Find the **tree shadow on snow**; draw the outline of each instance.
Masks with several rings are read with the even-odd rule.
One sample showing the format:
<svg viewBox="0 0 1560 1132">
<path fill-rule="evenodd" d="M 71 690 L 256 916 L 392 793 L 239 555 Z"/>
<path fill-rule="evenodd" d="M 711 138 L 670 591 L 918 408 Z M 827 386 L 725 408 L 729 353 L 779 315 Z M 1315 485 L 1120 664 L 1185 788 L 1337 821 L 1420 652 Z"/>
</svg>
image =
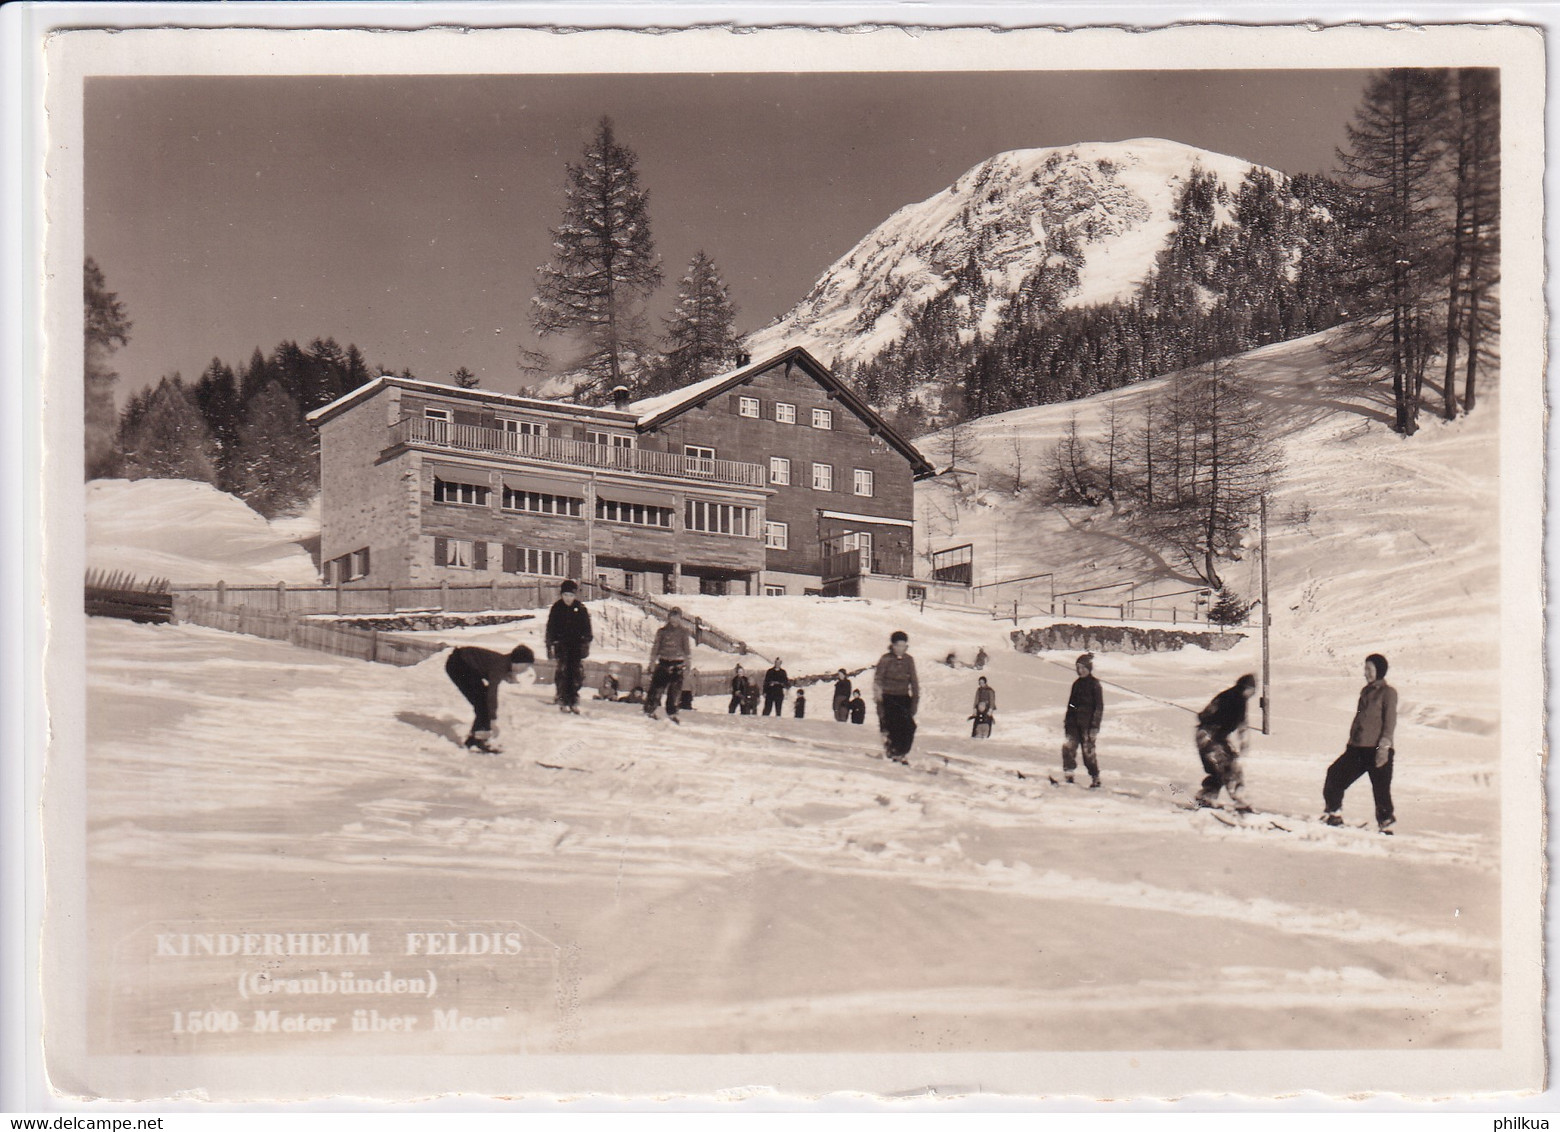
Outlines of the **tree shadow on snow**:
<svg viewBox="0 0 1560 1132">
<path fill-rule="evenodd" d="M 400 722 L 421 729 L 458 745 L 462 744 L 464 740 L 459 723 L 446 718 L 433 717 L 422 713 L 409 711 L 396 712 L 396 719 Z"/>
</svg>

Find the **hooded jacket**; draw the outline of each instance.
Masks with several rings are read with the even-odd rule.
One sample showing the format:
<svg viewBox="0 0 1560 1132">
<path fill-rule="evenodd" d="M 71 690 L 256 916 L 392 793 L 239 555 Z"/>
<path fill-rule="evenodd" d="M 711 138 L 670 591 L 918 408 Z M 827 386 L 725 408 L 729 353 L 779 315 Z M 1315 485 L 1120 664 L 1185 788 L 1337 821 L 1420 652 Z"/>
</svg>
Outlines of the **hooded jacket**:
<svg viewBox="0 0 1560 1132">
<path fill-rule="evenodd" d="M 1365 685 L 1361 690 L 1354 719 L 1351 725 L 1348 742 L 1349 746 L 1380 748 L 1392 748 L 1396 722 L 1398 697 L 1396 690 L 1380 678 Z"/>
</svg>

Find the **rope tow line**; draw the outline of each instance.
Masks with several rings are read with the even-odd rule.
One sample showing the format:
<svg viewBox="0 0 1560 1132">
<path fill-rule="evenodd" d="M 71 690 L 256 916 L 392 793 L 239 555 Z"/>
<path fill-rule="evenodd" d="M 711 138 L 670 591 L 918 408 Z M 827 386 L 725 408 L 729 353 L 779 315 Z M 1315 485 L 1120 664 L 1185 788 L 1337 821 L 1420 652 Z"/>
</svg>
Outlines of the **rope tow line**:
<svg viewBox="0 0 1560 1132">
<path fill-rule="evenodd" d="M 1111 681 L 1100 680 L 1100 683 L 1118 690 L 1195 715 L 1199 714 L 1197 709 L 1187 707 Z M 1044 658 L 1043 662 L 1048 663 L 1068 671 L 1075 671 L 1075 665 L 1066 664 L 1060 661 Z"/>
</svg>

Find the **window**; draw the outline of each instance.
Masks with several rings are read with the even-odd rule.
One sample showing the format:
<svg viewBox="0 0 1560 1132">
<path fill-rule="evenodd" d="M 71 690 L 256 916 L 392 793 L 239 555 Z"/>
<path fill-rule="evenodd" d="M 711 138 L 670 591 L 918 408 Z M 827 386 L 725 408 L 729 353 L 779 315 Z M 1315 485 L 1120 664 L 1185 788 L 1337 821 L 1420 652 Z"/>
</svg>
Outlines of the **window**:
<svg viewBox="0 0 1560 1132">
<path fill-rule="evenodd" d="M 515 489 L 505 485 L 502 492 L 501 505 L 503 509 L 540 514 L 557 515 L 578 518 L 582 516 L 583 500 L 579 498 Z"/>
<path fill-rule="evenodd" d="M 875 479 L 873 470 L 854 469 L 854 495 L 870 497 L 874 495 L 874 487 Z"/>
<path fill-rule="evenodd" d="M 438 408 L 425 408 L 423 412 L 424 426 L 424 438 L 439 443 L 447 443 L 450 435 L 450 428 L 452 419 L 450 411 Z"/>
<path fill-rule="evenodd" d="M 684 445 L 685 465 L 690 475 L 711 476 L 715 475 L 715 448 L 697 445 Z"/>
<path fill-rule="evenodd" d="M 811 414 L 812 428 L 826 430 L 832 430 L 832 410 L 813 408 Z"/>
<path fill-rule="evenodd" d="M 567 577 L 567 555 L 564 551 L 546 550 L 505 545 L 503 549 L 505 573 L 528 574 L 555 577 Z"/>
<path fill-rule="evenodd" d="M 447 481 L 435 476 L 433 489 L 434 502 L 481 506 L 488 506 L 490 488 L 471 483 Z"/>
<path fill-rule="evenodd" d="M 783 522 L 767 521 L 765 525 L 765 545 L 767 549 L 788 550 L 788 524 Z"/>
<path fill-rule="evenodd" d="M 363 578 L 369 574 L 370 564 L 370 548 L 362 548 L 351 555 L 352 562 L 350 580 L 355 580 Z"/>
<path fill-rule="evenodd" d="M 764 596 L 786 596 L 786 587 L 782 585 L 764 584 Z"/>
<path fill-rule="evenodd" d="M 791 462 L 788 458 L 778 457 L 770 457 L 770 483 L 778 485 L 791 485 Z"/>
<path fill-rule="evenodd" d="M 598 496 L 596 500 L 595 515 L 598 520 L 664 528 L 672 528 L 673 509 L 638 503 L 631 503 L 605 499 Z"/>
<path fill-rule="evenodd" d="M 832 465 L 814 462 L 812 466 L 812 485 L 814 490 L 827 491 L 833 491 L 833 470 Z"/>
<path fill-rule="evenodd" d="M 501 429 L 508 434 L 541 437 L 548 435 L 548 427 L 545 423 L 530 421 L 500 418 L 498 422 Z"/>
<path fill-rule="evenodd" d="M 470 540 L 452 539 L 445 540 L 446 554 L 444 565 L 456 568 L 474 568 L 476 555 L 474 542 Z"/>
<path fill-rule="evenodd" d="M 775 405 L 775 422 L 794 424 L 796 420 L 796 405 L 777 401 Z"/>
<path fill-rule="evenodd" d="M 738 398 L 739 415 L 745 417 L 756 418 L 760 417 L 760 403 L 759 398 L 744 396 Z"/>
<path fill-rule="evenodd" d="M 753 533 L 755 511 L 751 508 L 690 498 L 685 501 L 685 527 L 690 530 L 746 537 Z"/>
<path fill-rule="evenodd" d="M 585 435 L 587 443 L 597 445 L 623 449 L 632 449 L 636 447 L 636 437 L 631 434 L 612 433 L 596 431 L 587 431 Z"/>
</svg>

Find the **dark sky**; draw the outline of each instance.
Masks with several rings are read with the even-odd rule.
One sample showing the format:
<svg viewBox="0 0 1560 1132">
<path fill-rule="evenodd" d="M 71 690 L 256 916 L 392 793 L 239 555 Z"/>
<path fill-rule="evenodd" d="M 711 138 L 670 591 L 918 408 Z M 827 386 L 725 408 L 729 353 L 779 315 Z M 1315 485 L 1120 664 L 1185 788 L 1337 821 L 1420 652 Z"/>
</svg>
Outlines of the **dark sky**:
<svg viewBox="0 0 1560 1132">
<path fill-rule="evenodd" d="M 101 78 L 86 84 L 86 244 L 134 320 L 131 343 L 116 355 L 122 394 L 176 370 L 192 381 L 214 355 L 236 365 L 285 339 L 354 341 L 374 364 L 441 381 L 462 364 L 479 374 L 485 388 L 511 392 L 518 387 L 517 347 L 538 345 L 528 321 L 534 271 L 550 255 L 549 227 L 558 222 L 565 162 L 576 161 L 602 114 L 614 118 L 619 139 L 637 153 L 667 284 L 647 307 L 658 330 L 687 261 L 701 247 L 716 261 L 740 310 L 739 330 L 751 330 L 788 310 L 831 263 L 894 210 L 937 193 L 981 160 L 1008 149 L 1149 137 L 1168 138 L 1295 172 L 1327 172 L 1363 89 L 1364 71 L 1132 72 L 563 76 Z"/>
</svg>

